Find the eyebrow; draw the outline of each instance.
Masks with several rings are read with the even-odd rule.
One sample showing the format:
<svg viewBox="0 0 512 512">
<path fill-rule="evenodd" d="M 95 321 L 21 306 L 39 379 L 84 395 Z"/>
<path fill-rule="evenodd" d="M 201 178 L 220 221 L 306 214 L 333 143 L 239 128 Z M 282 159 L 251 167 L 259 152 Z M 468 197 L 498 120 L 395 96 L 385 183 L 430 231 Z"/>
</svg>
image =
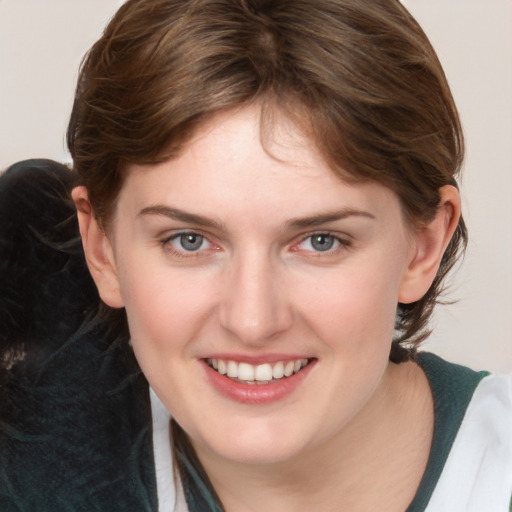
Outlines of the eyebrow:
<svg viewBox="0 0 512 512">
<path fill-rule="evenodd" d="M 375 216 L 369 212 L 351 208 L 347 208 L 305 217 L 294 218 L 286 222 L 287 229 L 305 229 L 320 226 L 324 224 L 341 220 L 350 217 L 361 217 L 376 220 Z M 154 215 L 158 215 L 163 216 L 186 223 L 193 224 L 203 227 L 213 228 L 224 231 L 225 227 L 222 222 L 208 217 L 188 212 L 183 210 L 162 205 L 154 205 L 142 209 L 137 216 Z"/>
<path fill-rule="evenodd" d="M 322 213 L 311 216 L 292 219 L 286 223 L 289 228 L 296 229 L 313 228 L 324 224 L 341 220 L 350 217 L 361 217 L 376 220 L 375 216 L 369 212 L 351 208 L 346 208 L 340 210 Z"/>
<path fill-rule="evenodd" d="M 183 210 L 162 205 L 153 205 L 155 206 L 144 207 L 138 214 L 138 216 L 153 215 L 158 215 L 163 216 L 190 224 L 194 224 L 201 227 L 214 228 L 220 230 L 224 229 L 223 223 L 214 219 L 193 213 L 187 212 Z"/>
</svg>

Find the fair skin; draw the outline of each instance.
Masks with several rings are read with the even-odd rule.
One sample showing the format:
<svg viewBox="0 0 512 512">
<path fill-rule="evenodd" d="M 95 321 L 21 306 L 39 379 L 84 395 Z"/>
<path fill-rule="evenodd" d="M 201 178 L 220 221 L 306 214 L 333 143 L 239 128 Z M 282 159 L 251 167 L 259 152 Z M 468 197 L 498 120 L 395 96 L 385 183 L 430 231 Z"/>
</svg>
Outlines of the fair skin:
<svg viewBox="0 0 512 512">
<path fill-rule="evenodd" d="M 126 307 L 135 355 L 152 387 L 188 435 L 227 511 L 350 510 L 404 510 L 413 497 L 427 463 L 433 427 L 432 397 L 425 376 L 414 363 L 396 365 L 388 361 L 397 302 L 416 302 L 428 289 L 459 217 L 459 197 L 454 187 L 441 188 L 441 205 L 434 221 L 416 230 L 405 224 L 398 198 L 392 191 L 376 183 L 350 184 L 336 176 L 326 165 L 314 147 L 293 124 L 280 115 L 270 140 L 261 145 L 258 104 L 215 115 L 203 126 L 177 158 L 159 165 L 131 166 L 107 234 L 98 226 L 83 186 L 73 190 L 87 260 L 103 300 L 112 307 Z M 283 377 L 283 368 L 296 366 L 297 374 Z M 223 365 L 231 365 L 232 377 L 218 373 Z M 259 371 L 263 381 L 252 383 Z"/>
</svg>

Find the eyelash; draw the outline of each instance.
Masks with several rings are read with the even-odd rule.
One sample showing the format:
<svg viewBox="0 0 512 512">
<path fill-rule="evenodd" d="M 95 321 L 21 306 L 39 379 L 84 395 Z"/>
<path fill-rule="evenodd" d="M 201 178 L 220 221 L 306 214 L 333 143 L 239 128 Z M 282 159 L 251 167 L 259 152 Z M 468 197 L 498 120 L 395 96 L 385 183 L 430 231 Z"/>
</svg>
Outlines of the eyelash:
<svg viewBox="0 0 512 512">
<path fill-rule="evenodd" d="M 207 235 L 199 231 L 180 231 L 160 240 L 160 244 L 166 252 L 177 258 L 187 259 L 204 256 L 204 251 L 213 248 L 218 251 L 218 246 L 211 241 Z M 352 247 L 352 242 L 346 238 L 343 238 L 334 233 L 326 231 L 318 231 L 306 235 L 300 238 L 299 242 L 293 244 L 291 247 L 292 252 L 297 252 L 301 251 L 299 246 L 310 239 L 310 245 L 312 245 L 314 237 L 318 237 L 331 238 L 336 245 L 334 248 L 330 247 L 324 251 L 311 249 L 305 251 L 314 254 L 314 257 L 331 256 L 341 250 Z M 187 251 L 184 247 L 180 250 L 175 248 L 172 242 L 186 236 L 201 237 L 201 246 L 205 241 L 211 246 L 204 250 L 200 247 L 196 250 Z"/>
<path fill-rule="evenodd" d="M 161 246 L 163 247 L 164 251 L 170 254 L 174 257 L 181 258 L 191 258 L 203 256 L 204 251 L 200 248 L 197 250 L 191 250 L 187 251 L 184 247 L 181 251 L 175 248 L 172 243 L 173 241 L 178 240 L 182 237 L 191 236 L 202 238 L 202 243 L 207 242 L 211 246 L 215 246 L 204 233 L 197 231 L 181 231 L 168 236 L 160 241 Z"/>
<path fill-rule="evenodd" d="M 346 238 L 343 238 L 336 234 L 331 232 L 325 231 L 317 231 L 319 232 L 310 233 L 300 239 L 300 241 L 292 247 L 296 247 L 300 245 L 309 240 L 311 246 L 315 237 L 323 237 L 332 239 L 334 244 L 338 244 L 333 248 L 329 248 L 324 251 L 315 250 L 309 249 L 307 251 L 312 253 L 316 256 L 313 257 L 331 256 L 341 250 L 349 248 L 352 246 L 352 242 Z M 299 251 L 302 249 L 298 248 L 295 250 Z"/>
</svg>

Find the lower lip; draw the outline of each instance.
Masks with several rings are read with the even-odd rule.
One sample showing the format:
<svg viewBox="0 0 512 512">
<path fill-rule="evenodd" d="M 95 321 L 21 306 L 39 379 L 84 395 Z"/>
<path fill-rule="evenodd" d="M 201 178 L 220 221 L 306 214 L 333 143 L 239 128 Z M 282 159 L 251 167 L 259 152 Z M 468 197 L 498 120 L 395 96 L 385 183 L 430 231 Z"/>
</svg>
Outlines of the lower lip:
<svg viewBox="0 0 512 512">
<path fill-rule="evenodd" d="M 310 361 L 303 369 L 289 377 L 283 378 L 275 382 L 267 384 L 244 384 L 233 380 L 224 375 L 220 374 L 209 366 L 204 360 L 201 360 L 206 372 L 209 381 L 212 385 L 219 393 L 228 398 L 239 403 L 256 405 L 261 404 L 267 404 L 278 401 L 292 394 L 308 375 L 315 364 L 316 360 Z"/>
</svg>

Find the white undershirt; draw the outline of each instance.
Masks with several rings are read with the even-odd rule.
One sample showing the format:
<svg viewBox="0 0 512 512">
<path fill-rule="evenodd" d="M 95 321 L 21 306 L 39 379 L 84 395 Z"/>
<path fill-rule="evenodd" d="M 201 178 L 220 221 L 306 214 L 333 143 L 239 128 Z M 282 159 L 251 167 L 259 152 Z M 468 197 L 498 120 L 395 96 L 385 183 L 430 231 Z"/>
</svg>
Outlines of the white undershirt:
<svg viewBox="0 0 512 512">
<path fill-rule="evenodd" d="M 152 413 L 154 457 L 157 488 L 158 504 L 158 512 L 189 512 L 181 484 L 178 487 L 178 494 L 176 491 L 174 483 L 175 478 L 173 467 L 173 462 L 171 453 L 170 436 L 170 415 L 163 404 L 151 388 L 150 391 L 151 407 Z"/>
<path fill-rule="evenodd" d="M 476 388 L 434 492 L 425 512 L 508 512 L 512 493 L 512 376 L 489 375 L 482 380 Z"/>
</svg>

